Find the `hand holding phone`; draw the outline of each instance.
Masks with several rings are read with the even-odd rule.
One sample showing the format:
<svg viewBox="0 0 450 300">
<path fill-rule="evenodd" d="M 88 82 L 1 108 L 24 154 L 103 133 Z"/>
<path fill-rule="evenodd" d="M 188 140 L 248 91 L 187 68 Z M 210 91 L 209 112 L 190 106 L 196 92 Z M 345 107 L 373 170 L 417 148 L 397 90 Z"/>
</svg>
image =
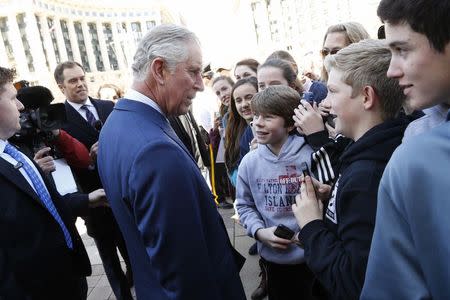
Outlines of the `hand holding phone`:
<svg viewBox="0 0 450 300">
<path fill-rule="evenodd" d="M 280 238 L 282 238 L 287 240 L 291 240 L 295 234 L 296 233 L 286 226 L 282 224 L 279 224 L 275 230 L 274 233 L 274 235 Z"/>
</svg>

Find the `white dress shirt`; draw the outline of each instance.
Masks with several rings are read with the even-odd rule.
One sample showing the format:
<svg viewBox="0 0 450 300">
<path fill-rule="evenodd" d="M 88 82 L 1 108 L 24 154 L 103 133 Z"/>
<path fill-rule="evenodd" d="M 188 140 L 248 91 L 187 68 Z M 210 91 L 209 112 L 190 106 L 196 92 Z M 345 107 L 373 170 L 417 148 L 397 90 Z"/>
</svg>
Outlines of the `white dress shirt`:
<svg viewBox="0 0 450 300">
<path fill-rule="evenodd" d="M 15 159 L 8 154 L 3 152 L 8 142 L 1 139 L 0 140 L 0 157 L 4 159 L 8 162 L 14 166 L 15 166 L 19 163 Z M 48 191 L 44 181 L 39 172 L 31 160 L 19 150 L 19 151 L 22 156 L 29 164 L 36 173 L 38 178 L 42 183 L 45 189 Z M 30 178 L 23 167 L 19 168 L 20 172 L 27 181 L 32 188 L 37 194 L 37 192 Z"/>
<path fill-rule="evenodd" d="M 83 118 L 87 121 L 86 111 L 81 107 L 85 104 L 94 116 L 96 120 L 99 120 L 99 116 L 94 106 L 88 97 L 86 101 L 84 104 L 75 103 L 68 100 L 67 101 Z"/>
<path fill-rule="evenodd" d="M 154 109 L 156 110 L 165 117 L 166 117 L 157 103 L 153 100 L 141 93 L 135 90 L 131 89 L 129 89 L 123 98 L 140 102 L 146 104 L 150 106 Z"/>
</svg>

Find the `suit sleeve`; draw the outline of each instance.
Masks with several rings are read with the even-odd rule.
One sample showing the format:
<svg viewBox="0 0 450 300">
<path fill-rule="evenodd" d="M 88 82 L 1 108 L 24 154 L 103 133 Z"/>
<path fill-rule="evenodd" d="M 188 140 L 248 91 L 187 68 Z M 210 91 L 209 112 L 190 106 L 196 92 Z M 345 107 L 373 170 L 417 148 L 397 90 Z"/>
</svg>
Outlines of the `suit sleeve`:
<svg viewBox="0 0 450 300">
<path fill-rule="evenodd" d="M 212 198 L 210 204 L 200 203 L 205 200 L 198 178 L 193 172 L 199 171 L 194 163 L 186 162 L 186 155 L 175 145 L 164 142 L 155 142 L 141 150 L 131 167 L 129 181 L 130 199 L 136 222 L 148 255 L 152 265 L 156 271 L 155 275 L 166 293 L 167 299 L 219 299 L 217 282 L 215 282 L 211 265 L 204 231 L 207 230 L 203 222 L 201 206 L 206 205 L 214 206 Z"/>
<path fill-rule="evenodd" d="M 306 262 L 319 280 L 334 299 L 358 299 L 362 288 L 374 225 L 376 210 L 377 185 L 368 190 L 353 188 L 362 184 L 356 182 L 364 179 L 367 186 L 369 174 L 353 174 L 347 182 L 342 182 L 340 191 L 338 195 L 337 211 L 338 227 L 337 235 L 328 229 L 323 220 L 315 220 L 305 225 L 300 232 L 300 238 L 304 244 Z M 373 177 L 370 185 L 374 182 Z"/>
<path fill-rule="evenodd" d="M 88 214 L 89 204 L 88 194 L 80 193 L 73 193 L 62 196 L 62 198 L 65 203 L 69 208 L 71 213 L 74 217 L 87 215 Z"/>
</svg>

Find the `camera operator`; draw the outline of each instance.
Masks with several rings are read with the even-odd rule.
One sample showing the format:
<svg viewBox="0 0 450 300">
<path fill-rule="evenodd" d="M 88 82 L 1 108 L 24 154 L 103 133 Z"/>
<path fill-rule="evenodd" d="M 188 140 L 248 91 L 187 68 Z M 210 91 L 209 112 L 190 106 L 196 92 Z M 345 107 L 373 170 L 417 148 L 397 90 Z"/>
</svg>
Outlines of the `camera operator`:
<svg viewBox="0 0 450 300">
<path fill-rule="evenodd" d="M 54 77 L 62 93 L 66 96 L 65 107 L 67 121 L 63 128 L 68 133 L 85 145 L 89 149 L 93 164 L 87 168 L 79 169 L 74 169 L 80 186 L 85 193 L 102 187 L 96 166 L 99 132 L 103 124 L 113 109 L 114 105 L 112 101 L 94 99 L 88 96 L 88 88 L 83 67 L 78 62 L 68 61 L 59 64 L 54 71 Z M 99 251 L 108 280 L 117 299 L 132 300 L 130 286 L 132 282 L 131 269 L 125 244 L 121 233 L 110 208 L 97 208 L 91 209 L 86 219 L 87 232 L 94 240 Z M 127 266 L 127 275 L 122 270 L 117 252 L 118 248 Z"/>
<path fill-rule="evenodd" d="M 25 81 L 20 81 L 14 85 L 18 90 L 17 96 L 24 106 L 24 110 L 21 114 L 20 120 L 21 126 L 21 130 L 14 135 L 9 141 L 21 147 L 22 151 L 32 157 L 47 175 L 55 170 L 54 158 L 65 158 L 69 166 L 77 168 L 82 168 L 91 164 L 89 153 L 85 146 L 66 132 L 60 129 L 66 119 L 65 114 L 65 110 L 63 104 L 50 104 L 54 98 L 49 89 L 41 86 L 28 87 Z"/>
</svg>

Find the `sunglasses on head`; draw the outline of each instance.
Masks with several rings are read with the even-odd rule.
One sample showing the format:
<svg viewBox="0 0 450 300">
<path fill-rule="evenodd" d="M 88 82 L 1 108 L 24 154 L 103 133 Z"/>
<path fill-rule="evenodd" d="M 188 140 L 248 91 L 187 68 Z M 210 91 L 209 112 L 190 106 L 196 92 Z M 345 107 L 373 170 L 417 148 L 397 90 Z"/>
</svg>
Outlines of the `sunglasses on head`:
<svg viewBox="0 0 450 300">
<path fill-rule="evenodd" d="M 320 51 L 321 55 L 324 57 L 330 54 L 332 55 L 336 54 L 339 50 L 341 50 L 340 48 L 336 48 L 331 50 L 325 48 L 321 50 Z"/>
</svg>

